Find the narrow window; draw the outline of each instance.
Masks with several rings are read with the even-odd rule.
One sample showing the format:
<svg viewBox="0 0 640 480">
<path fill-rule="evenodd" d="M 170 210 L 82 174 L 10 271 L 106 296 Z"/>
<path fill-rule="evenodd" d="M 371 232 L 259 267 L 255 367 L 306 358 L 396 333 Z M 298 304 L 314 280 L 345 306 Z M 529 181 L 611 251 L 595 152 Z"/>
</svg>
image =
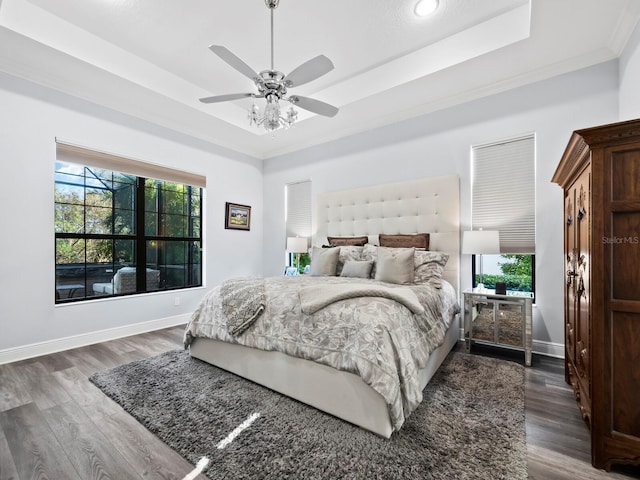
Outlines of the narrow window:
<svg viewBox="0 0 640 480">
<path fill-rule="evenodd" d="M 296 245 L 296 242 L 291 242 L 291 238 L 300 237 L 306 238 L 308 247 L 311 239 L 312 222 L 311 211 L 311 180 L 297 182 L 287 184 L 285 188 L 285 218 L 287 245 Z M 294 268 L 294 272 L 299 273 L 303 273 L 306 266 L 310 264 L 310 259 L 307 252 L 297 252 L 287 251 L 287 266 Z"/>
<path fill-rule="evenodd" d="M 472 229 L 495 230 L 500 232 L 500 255 L 483 255 L 483 277 L 482 282 L 488 288 L 495 288 L 495 282 L 504 282 L 507 289 L 535 293 L 535 135 L 531 135 L 472 147 Z M 474 256 L 472 263 L 472 280 L 474 288 L 479 282 L 478 256 Z"/>
</svg>

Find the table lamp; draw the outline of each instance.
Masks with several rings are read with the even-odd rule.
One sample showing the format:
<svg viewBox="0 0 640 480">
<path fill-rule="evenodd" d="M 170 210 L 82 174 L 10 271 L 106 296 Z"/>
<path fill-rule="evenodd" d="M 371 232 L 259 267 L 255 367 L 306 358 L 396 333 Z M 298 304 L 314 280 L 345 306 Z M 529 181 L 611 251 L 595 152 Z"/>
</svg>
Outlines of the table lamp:
<svg viewBox="0 0 640 480">
<path fill-rule="evenodd" d="M 287 240 L 286 251 L 292 253 L 296 253 L 296 263 L 295 265 L 298 272 L 299 270 L 300 262 L 299 264 L 300 253 L 306 253 L 308 249 L 308 243 L 306 237 L 288 237 Z"/>
<path fill-rule="evenodd" d="M 478 291 L 482 291 L 484 289 L 483 278 L 483 265 L 482 254 L 500 254 L 500 246 L 499 231 L 493 231 L 478 230 L 474 231 L 463 231 L 462 250 L 463 254 L 479 254 L 479 275 L 480 281 L 477 286 Z"/>
</svg>

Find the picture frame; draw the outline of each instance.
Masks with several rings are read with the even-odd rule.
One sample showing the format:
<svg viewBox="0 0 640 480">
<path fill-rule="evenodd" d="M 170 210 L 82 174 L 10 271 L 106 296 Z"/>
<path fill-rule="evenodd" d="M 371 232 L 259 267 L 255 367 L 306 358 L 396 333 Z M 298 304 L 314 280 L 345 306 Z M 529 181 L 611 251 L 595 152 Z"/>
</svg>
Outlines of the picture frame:
<svg viewBox="0 0 640 480">
<path fill-rule="evenodd" d="M 251 216 L 251 206 L 244 205 L 228 202 L 226 202 L 225 213 L 225 229 L 243 230 L 248 231 L 250 230 Z"/>
</svg>

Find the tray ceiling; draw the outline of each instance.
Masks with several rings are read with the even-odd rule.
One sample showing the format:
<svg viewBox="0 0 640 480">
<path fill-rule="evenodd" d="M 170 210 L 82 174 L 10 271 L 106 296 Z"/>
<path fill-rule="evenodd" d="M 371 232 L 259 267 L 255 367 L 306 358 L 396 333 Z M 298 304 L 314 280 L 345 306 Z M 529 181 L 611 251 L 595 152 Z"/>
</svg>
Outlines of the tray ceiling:
<svg viewBox="0 0 640 480">
<path fill-rule="evenodd" d="M 324 54 L 332 60 L 336 69 L 319 79 L 294 91 L 338 106 L 341 110 L 335 118 L 319 117 L 302 111 L 296 128 L 271 135 L 248 124 L 246 110 L 253 100 L 206 105 L 197 100 L 203 96 L 253 91 L 252 82 L 220 60 L 207 48 L 211 43 L 225 46 L 257 71 L 269 68 L 269 11 L 262 0 L 183 0 L 175 3 L 144 0 L 0 0 L 0 70 L 177 131 L 257 158 L 268 158 L 422 114 L 617 57 L 638 20 L 640 2 L 629 0 L 562 0 L 440 0 L 440 7 L 432 17 L 420 18 L 413 13 L 416 0 L 282 0 L 275 12 L 275 68 L 286 73 L 315 55 Z"/>
</svg>

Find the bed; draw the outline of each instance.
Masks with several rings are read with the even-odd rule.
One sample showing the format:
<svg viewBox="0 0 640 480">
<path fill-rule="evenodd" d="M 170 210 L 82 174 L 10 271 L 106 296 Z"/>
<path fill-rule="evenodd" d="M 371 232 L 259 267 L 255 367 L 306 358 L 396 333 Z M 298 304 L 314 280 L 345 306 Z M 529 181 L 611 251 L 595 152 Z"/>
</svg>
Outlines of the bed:
<svg viewBox="0 0 640 480">
<path fill-rule="evenodd" d="M 446 252 L 449 258 L 442 272 L 443 282 L 438 294 L 447 297 L 446 307 L 441 309 L 443 327 L 436 346 L 413 376 L 417 377 L 417 387 L 421 391 L 459 338 L 459 321 L 456 308 L 459 295 L 459 180 L 457 176 L 446 176 L 319 195 L 317 200 L 316 233 L 313 243 L 318 246 L 326 243 L 328 237 L 366 236 L 370 245 L 378 244 L 380 233 L 401 234 L 430 233 L 430 251 Z M 221 334 L 218 339 L 199 336 L 192 338 L 198 329 L 193 319 L 185 332 L 192 356 L 256 382 L 387 438 L 400 426 L 404 418 L 398 419 L 398 402 L 389 402 L 388 396 L 363 381 L 365 377 L 341 368 L 335 368 L 326 362 L 320 363 L 281 352 L 242 345 Z M 278 288 L 310 288 L 318 279 L 303 277 L 273 279 Z M 417 292 L 421 300 L 427 290 L 411 286 L 409 290 Z M 344 316 L 346 299 L 336 307 Z M 397 304 L 393 309 L 407 310 L 406 305 Z M 334 279 L 327 283 L 340 283 L 344 280 Z M 365 308 L 361 300 L 359 309 Z"/>
</svg>

